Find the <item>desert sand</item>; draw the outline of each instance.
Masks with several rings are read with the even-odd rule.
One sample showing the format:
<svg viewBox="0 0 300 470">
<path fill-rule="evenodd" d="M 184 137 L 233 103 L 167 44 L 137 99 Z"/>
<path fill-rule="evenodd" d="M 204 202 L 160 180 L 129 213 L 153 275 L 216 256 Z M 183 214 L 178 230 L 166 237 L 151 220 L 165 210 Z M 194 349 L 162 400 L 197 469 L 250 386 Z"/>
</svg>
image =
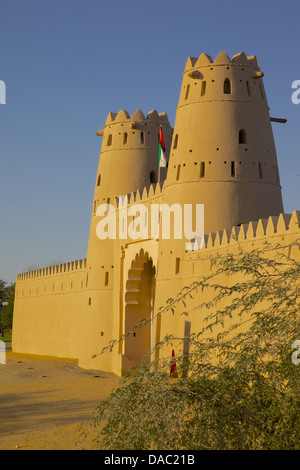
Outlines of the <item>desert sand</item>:
<svg viewBox="0 0 300 470">
<path fill-rule="evenodd" d="M 6 364 L 0 364 L 0 450 L 73 450 L 84 448 L 88 450 L 93 448 L 93 433 L 86 439 L 79 444 L 81 434 L 87 427 L 90 422 L 94 411 L 101 400 L 108 396 L 111 391 L 119 385 L 120 379 L 113 374 L 95 370 L 85 370 L 80 368 L 75 360 L 22 354 L 6 351 Z"/>
</svg>

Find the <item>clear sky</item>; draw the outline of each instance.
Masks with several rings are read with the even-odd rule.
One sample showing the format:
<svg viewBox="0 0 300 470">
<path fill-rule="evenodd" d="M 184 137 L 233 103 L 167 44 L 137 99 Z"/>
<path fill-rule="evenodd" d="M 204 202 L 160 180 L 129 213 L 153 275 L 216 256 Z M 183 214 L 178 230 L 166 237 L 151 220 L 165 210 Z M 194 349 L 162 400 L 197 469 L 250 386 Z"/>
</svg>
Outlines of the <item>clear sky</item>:
<svg viewBox="0 0 300 470">
<path fill-rule="evenodd" d="M 291 0 L 237 0 L 0 0 L 0 79 L 6 83 L 6 105 L 0 105 L 0 196 L 1 203 L 0 236 L 0 278 L 13 283 L 16 274 L 33 266 L 47 265 L 86 257 L 94 188 L 102 138 L 96 136 L 96 131 L 103 128 L 108 113 L 126 109 L 131 115 L 138 107 L 146 114 L 153 109 L 167 113 L 173 127 L 184 67 L 188 56 L 198 56 L 205 51 L 214 59 L 222 49 L 231 57 L 242 50 L 248 55 L 256 55 L 265 75 L 264 80 L 271 116 L 287 118 L 286 125 L 272 123 L 277 151 L 286 213 L 300 208 L 300 178 L 299 141 L 300 105 L 294 105 L 291 100 L 293 80 L 300 80 L 300 2 Z"/>
</svg>

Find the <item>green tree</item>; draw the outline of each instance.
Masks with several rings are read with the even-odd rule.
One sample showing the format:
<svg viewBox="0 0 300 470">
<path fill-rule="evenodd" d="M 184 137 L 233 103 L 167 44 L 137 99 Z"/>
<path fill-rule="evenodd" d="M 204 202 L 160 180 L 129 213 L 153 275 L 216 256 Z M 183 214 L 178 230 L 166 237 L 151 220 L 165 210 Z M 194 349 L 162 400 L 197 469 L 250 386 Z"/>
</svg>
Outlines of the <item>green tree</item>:
<svg viewBox="0 0 300 470">
<path fill-rule="evenodd" d="M 6 295 L 6 282 L 2 279 L 0 277 L 0 298 L 1 302 L 3 300 L 4 302 Z"/>
<path fill-rule="evenodd" d="M 4 311 L 3 313 L 4 306 L 1 304 L 6 301 L 6 283 L 4 280 L 0 279 L 0 330 L 1 338 L 3 337 L 4 333 L 3 334 L 4 320 Z"/>
<path fill-rule="evenodd" d="M 5 293 L 5 298 L 8 303 L 8 305 L 4 308 L 3 313 L 3 323 L 6 327 L 10 328 L 12 327 L 13 317 L 14 304 L 15 294 L 15 283 L 11 283 L 10 285 L 6 286 Z"/>
<path fill-rule="evenodd" d="M 190 349 L 188 360 L 189 374 L 185 373 L 187 365 L 187 356 L 176 357 L 178 378 L 170 378 L 170 358 L 160 359 L 158 371 L 153 364 L 144 362 L 136 369 L 123 377 L 120 387 L 97 407 L 92 424 L 96 431 L 95 448 L 99 449 L 218 450 L 300 449 L 300 366 L 292 361 L 292 346 L 296 340 L 300 340 L 299 318 L 300 304 L 300 264 L 296 259 L 299 254 L 300 244 L 296 242 L 288 246 L 265 246 L 263 250 L 230 254 L 213 260 L 214 268 L 209 276 L 203 277 L 184 289 L 159 310 L 158 314 L 189 315 L 199 312 L 203 318 L 203 328 L 189 337 Z M 168 336 L 159 345 L 161 352 L 188 339 Z M 226 283 L 221 281 L 226 273 Z"/>
</svg>

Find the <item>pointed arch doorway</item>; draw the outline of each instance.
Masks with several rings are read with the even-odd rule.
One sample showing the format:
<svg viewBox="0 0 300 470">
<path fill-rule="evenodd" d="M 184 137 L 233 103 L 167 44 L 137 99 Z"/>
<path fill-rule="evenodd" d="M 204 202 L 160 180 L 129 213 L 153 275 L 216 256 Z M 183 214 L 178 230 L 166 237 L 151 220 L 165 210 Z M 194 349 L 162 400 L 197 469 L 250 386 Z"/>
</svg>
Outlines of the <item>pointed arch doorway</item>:
<svg viewBox="0 0 300 470">
<path fill-rule="evenodd" d="M 156 323 L 152 321 L 154 309 L 155 291 L 155 267 L 152 259 L 147 252 L 140 250 L 133 260 L 128 271 L 125 289 L 124 331 L 125 334 L 122 367 L 122 371 L 125 372 L 137 366 L 142 360 L 151 361 L 151 350 L 158 338 L 157 337 Z M 134 328 L 142 322 L 145 322 L 142 327 Z"/>
</svg>

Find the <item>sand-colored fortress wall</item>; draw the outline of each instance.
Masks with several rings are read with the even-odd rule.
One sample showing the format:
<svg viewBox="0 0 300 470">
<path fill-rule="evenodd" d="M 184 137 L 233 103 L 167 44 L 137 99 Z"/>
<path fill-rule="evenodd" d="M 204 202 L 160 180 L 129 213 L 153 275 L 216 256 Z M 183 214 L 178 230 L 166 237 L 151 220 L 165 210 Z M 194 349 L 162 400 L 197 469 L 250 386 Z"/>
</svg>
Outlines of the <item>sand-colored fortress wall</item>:
<svg viewBox="0 0 300 470">
<path fill-rule="evenodd" d="M 84 259 L 81 269 L 71 272 L 67 270 L 68 264 L 55 267 L 54 271 L 63 271 L 58 273 L 40 275 L 41 271 L 22 274 L 18 277 L 16 299 L 16 319 L 14 323 L 14 350 L 35 354 L 41 354 L 77 358 L 81 367 L 96 368 L 113 372 L 119 375 L 133 365 L 129 358 L 133 348 L 134 355 L 141 358 L 145 353 L 145 331 L 141 337 L 137 336 L 127 343 L 115 348 L 114 353 L 108 353 L 92 358 L 93 354 L 99 353 L 108 343 L 109 339 L 117 339 L 120 334 L 125 334 L 133 325 L 129 318 L 138 322 L 142 318 L 135 313 L 137 300 L 139 310 L 142 304 L 148 305 L 149 289 L 153 281 L 159 282 L 160 290 L 156 285 L 155 310 L 163 306 L 168 298 L 207 272 L 211 269 L 210 257 L 239 249 L 246 251 L 264 247 L 266 241 L 274 246 L 281 244 L 288 244 L 300 239 L 300 212 L 295 210 L 293 214 L 282 214 L 278 217 L 271 217 L 237 227 L 205 235 L 205 243 L 202 249 L 189 252 L 182 258 L 176 271 L 177 259 L 169 252 L 170 267 L 168 276 L 158 278 L 158 246 L 155 241 L 140 240 L 135 243 L 128 241 L 123 244 L 123 254 L 129 254 L 123 265 L 123 288 L 118 282 L 110 306 L 106 307 L 105 294 L 99 283 L 99 291 L 88 288 Z M 162 338 L 168 331 L 183 336 L 186 319 L 165 315 L 161 320 L 156 333 L 156 339 Z M 188 318 L 193 332 L 198 327 L 199 313 Z M 154 323 L 146 335 L 153 348 L 154 334 Z M 114 282 L 120 281 L 122 266 L 116 266 Z M 288 255 L 300 260 L 300 251 L 295 248 Z M 140 199 L 131 194 L 132 203 Z M 155 192 L 152 186 L 151 196 Z M 123 318 L 123 327 L 119 322 Z M 154 315 L 153 304 L 151 314 Z M 105 318 L 105 311 L 109 312 Z M 152 273 L 147 274 L 150 268 Z M 55 294 L 51 293 L 54 287 Z"/>
<path fill-rule="evenodd" d="M 225 52 L 221 52 L 214 61 L 206 53 L 197 58 L 189 58 L 185 67 L 173 132 L 167 115 L 153 110 L 145 116 L 139 108 L 131 117 L 123 110 L 108 115 L 104 128 L 96 133 L 103 138 L 96 178 L 88 247 L 86 259 L 17 275 L 13 333 L 13 350 L 20 352 L 77 358 L 81 367 L 114 372 L 118 375 L 138 364 L 142 357 L 167 333 L 183 336 L 186 326 L 184 317 L 165 316 L 120 342 L 111 353 L 99 354 L 110 341 L 118 339 L 144 318 L 152 319 L 159 308 L 185 286 L 211 269 L 210 259 L 217 254 L 262 248 L 267 241 L 273 245 L 290 243 L 300 238 L 300 213 L 284 214 L 282 202 L 278 165 L 268 106 L 259 65 L 256 57 L 240 53 L 230 59 Z M 204 204 L 204 243 L 202 249 L 186 249 L 186 238 L 176 239 L 172 230 L 170 240 L 151 232 L 152 222 L 149 218 L 153 205 L 167 205 Z M 116 237 L 99 237 L 99 223 L 113 206 L 116 219 Z M 163 131 L 169 162 L 168 169 L 162 168 L 160 181 L 158 183 L 158 134 L 160 125 Z M 201 327 L 201 315 L 190 317 L 192 332 Z M 148 231 L 138 234 L 143 221 L 148 223 Z M 160 214 L 158 219 L 161 227 L 167 216 Z M 299 259 L 299 249 L 288 254 Z M 126 230 L 120 237 L 120 228 L 126 223 Z"/>
<path fill-rule="evenodd" d="M 176 294 L 186 286 L 190 285 L 204 276 L 213 274 L 212 259 L 216 257 L 222 257 L 229 253 L 250 252 L 254 250 L 262 250 L 266 256 L 274 257 L 283 250 L 279 247 L 284 247 L 284 254 L 290 258 L 300 262 L 300 245 L 289 246 L 295 242 L 300 243 L 300 211 L 295 211 L 291 214 L 281 214 L 277 217 L 271 217 L 254 221 L 241 226 L 205 235 L 205 243 L 202 249 L 191 252 L 187 252 L 180 262 L 179 268 L 176 274 L 176 264 L 174 259 L 173 268 L 173 279 L 170 271 L 168 277 L 159 280 L 161 288 L 156 296 L 156 311 L 161 306 L 165 306 L 167 300 L 170 296 L 176 299 Z M 182 311 L 191 309 L 188 316 L 180 315 L 180 309 L 175 319 L 171 313 L 165 313 L 162 318 L 160 336 L 162 338 L 171 332 L 176 337 L 181 338 L 185 336 L 186 321 L 188 321 L 191 334 L 199 332 L 201 325 L 201 318 L 208 314 L 207 310 L 202 311 L 198 308 L 193 310 L 194 305 L 211 300 L 210 293 L 199 291 L 190 302 L 187 307 L 182 307 Z M 225 285 L 229 282 L 225 273 L 218 277 L 218 283 Z M 217 307 L 220 308 L 224 307 L 227 301 L 226 297 Z M 182 343 L 176 353 L 182 354 L 183 346 Z M 232 323 L 239 322 L 239 318 L 233 318 Z M 230 278 L 230 282 L 234 282 L 234 278 Z M 174 278 L 177 278 L 177 283 Z"/>
<path fill-rule="evenodd" d="M 86 259 L 39 269 L 17 275 L 13 330 L 13 351 L 34 354 L 50 355 L 73 358 L 77 358 L 81 348 L 81 331 L 84 326 L 82 323 L 86 297 Z"/>
</svg>

